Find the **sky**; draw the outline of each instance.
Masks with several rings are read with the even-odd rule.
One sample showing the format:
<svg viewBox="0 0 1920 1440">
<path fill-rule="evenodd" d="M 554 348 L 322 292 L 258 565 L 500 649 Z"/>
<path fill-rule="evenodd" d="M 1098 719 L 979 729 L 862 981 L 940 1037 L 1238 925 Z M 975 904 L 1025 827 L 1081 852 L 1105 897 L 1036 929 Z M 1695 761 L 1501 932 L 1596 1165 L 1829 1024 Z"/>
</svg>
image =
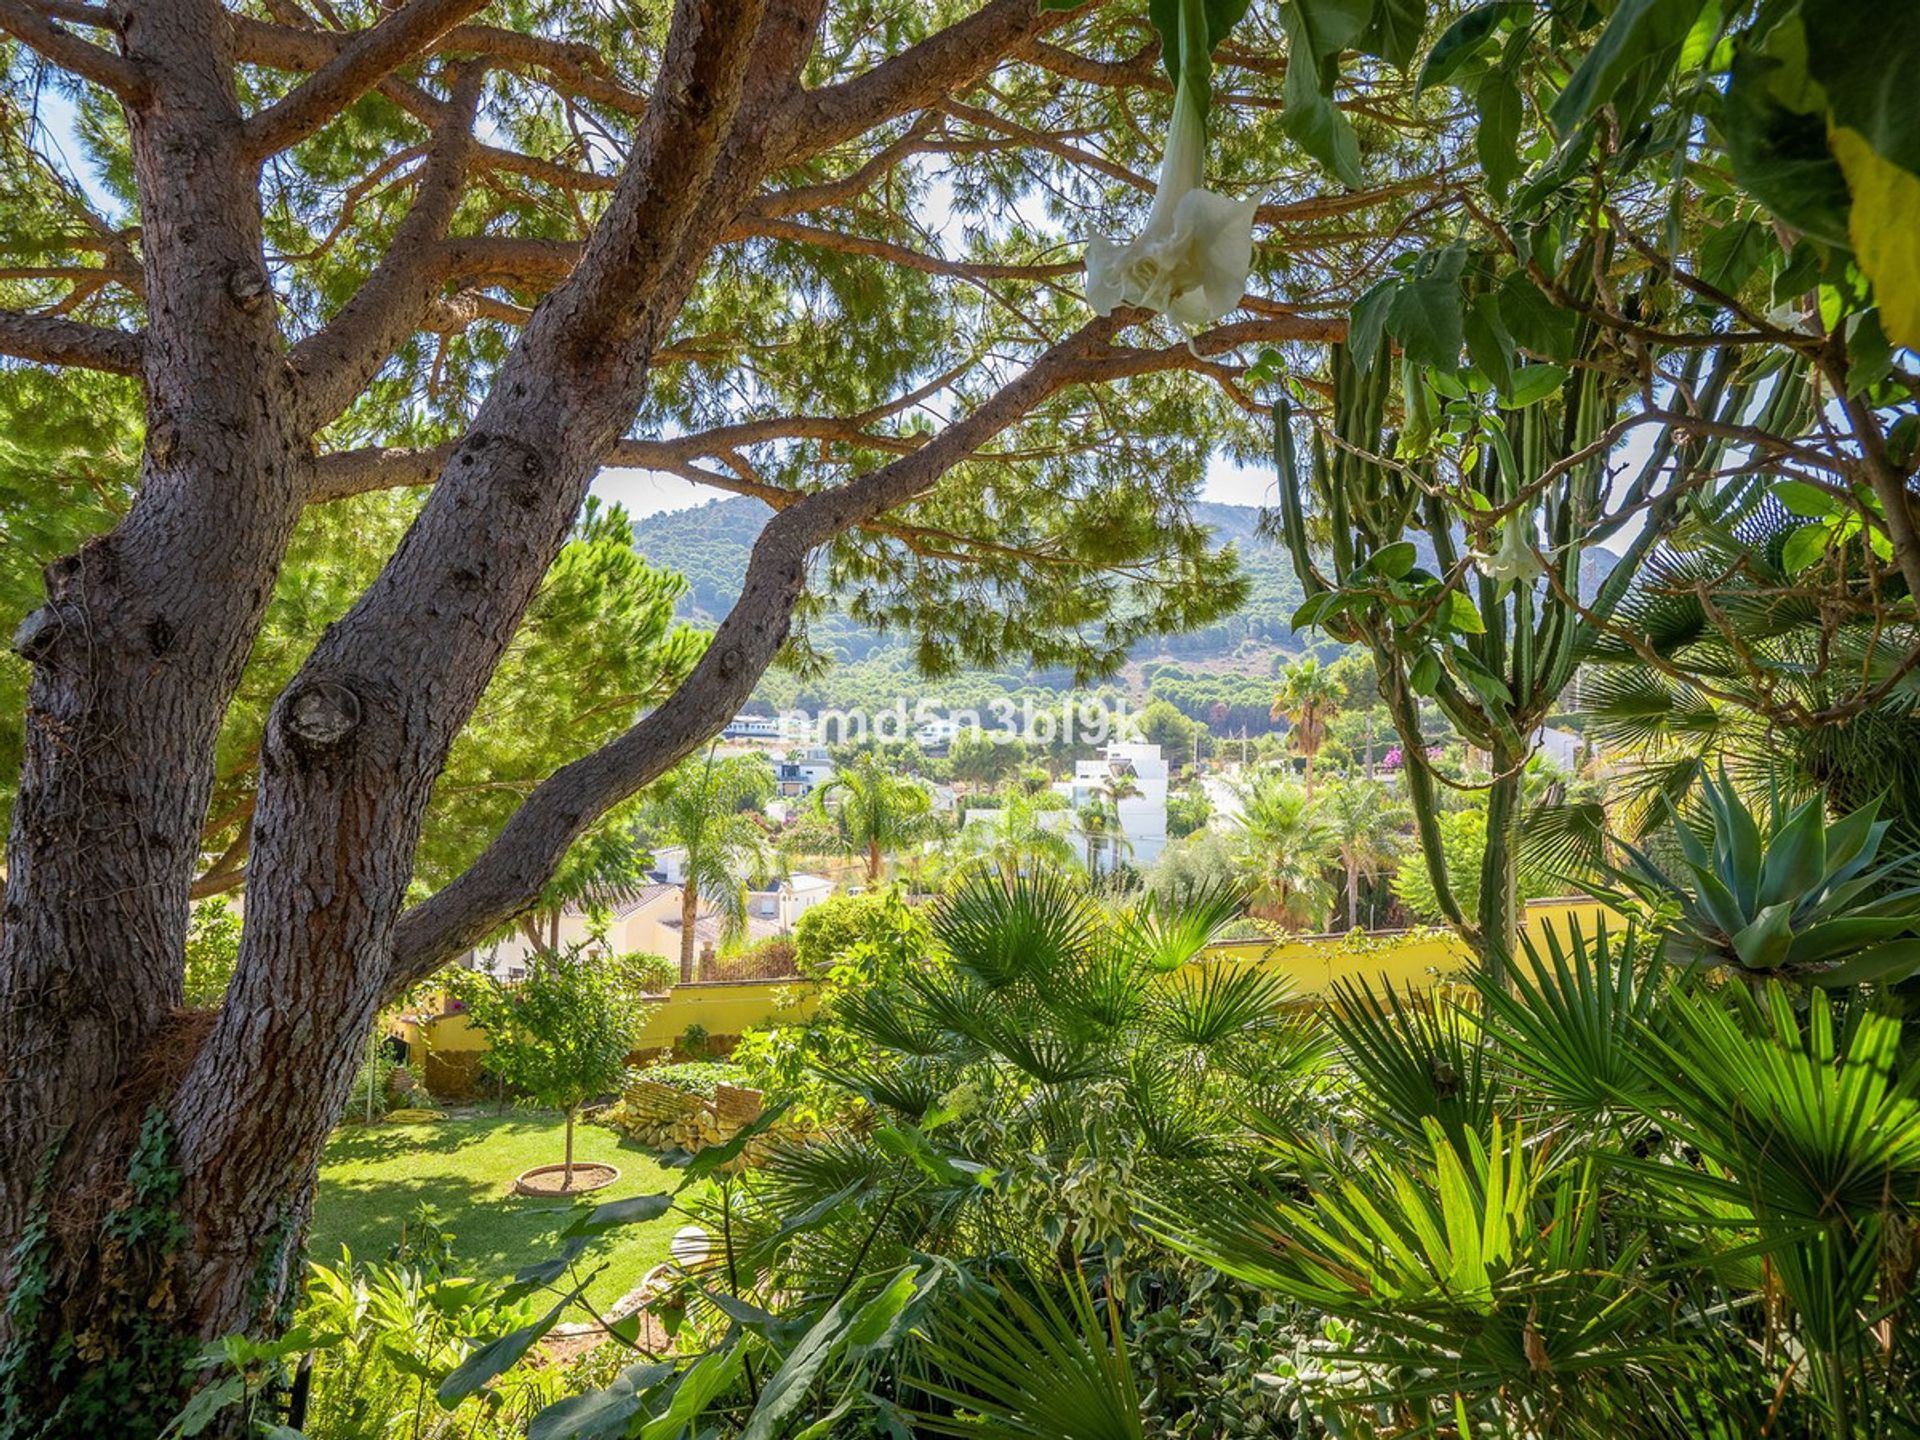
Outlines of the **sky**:
<svg viewBox="0 0 1920 1440">
<path fill-rule="evenodd" d="M 713 488 L 695 485 L 669 473 L 611 466 L 602 470 L 593 484 L 592 493 L 607 501 L 621 504 L 634 519 L 695 507 L 725 494 Z M 1201 498 L 1220 503 L 1256 506 L 1273 502 L 1273 473 L 1266 468 L 1238 466 L 1216 453 L 1211 462 Z"/>
</svg>

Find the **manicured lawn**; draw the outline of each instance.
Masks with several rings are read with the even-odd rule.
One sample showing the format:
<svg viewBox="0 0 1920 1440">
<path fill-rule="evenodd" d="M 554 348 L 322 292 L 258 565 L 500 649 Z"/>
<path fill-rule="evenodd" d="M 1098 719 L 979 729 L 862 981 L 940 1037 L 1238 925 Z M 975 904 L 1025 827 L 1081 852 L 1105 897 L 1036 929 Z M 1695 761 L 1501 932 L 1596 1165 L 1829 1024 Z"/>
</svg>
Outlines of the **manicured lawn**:
<svg viewBox="0 0 1920 1440">
<path fill-rule="evenodd" d="M 657 1165 L 653 1151 L 606 1128 L 580 1123 L 575 1130 L 575 1160 L 611 1163 L 622 1171 L 617 1183 L 571 1204 L 509 1195 L 513 1177 L 530 1167 L 563 1159 L 564 1123 L 553 1112 L 490 1108 L 459 1111 L 437 1123 L 348 1125 L 335 1132 L 324 1157 L 310 1238 L 312 1258 L 336 1264 L 343 1242 L 357 1258 L 383 1259 L 421 1202 L 430 1203 L 456 1237 L 455 1255 L 463 1272 L 499 1278 L 558 1253 L 559 1235 L 578 1207 L 673 1188 L 679 1176 Z M 657 1221 L 623 1227 L 596 1243 L 582 1263 L 606 1267 L 587 1290 L 588 1303 L 604 1309 L 637 1284 L 648 1269 L 666 1257 L 669 1238 L 687 1217 L 671 1211 Z"/>
</svg>

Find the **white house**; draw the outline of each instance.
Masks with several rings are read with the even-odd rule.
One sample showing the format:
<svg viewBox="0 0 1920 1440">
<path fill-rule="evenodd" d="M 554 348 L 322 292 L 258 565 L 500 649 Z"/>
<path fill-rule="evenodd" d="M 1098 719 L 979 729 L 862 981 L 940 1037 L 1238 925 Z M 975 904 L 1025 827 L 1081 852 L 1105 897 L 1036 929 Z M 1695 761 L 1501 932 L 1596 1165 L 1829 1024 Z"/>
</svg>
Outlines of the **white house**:
<svg viewBox="0 0 1920 1440">
<path fill-rule="evenodd" d="M 801 915 L 832 895 L 833 881 L 815 874 L 795 873 L 768 889 L 750 889 L 747 896 L 750 921 L 771 923 L 773 933 L 790 933 Z"/>
<path fill-rule="evenodd" d="M 921 722 L 916 728 L 915 739 L 923 749 L 940 749 L 951 745 L 961 729 L 959 722 L 945 717 L 931 717 Z"/>
<path fill-rule="evenodd" d="M 778 796 L 790 799 L 803 798 L 830 781 L 836 773 L 836 768 L 824 747 L 810 747 L 793 751 L 788 759 L 772 762 Z"/>
<path fill-rule="evenodd" d="M 722 731 L 722 737 L 728 740 L 751 741 L 776 741 L 781 738 L 782 729 L 779 717 L 754 715 L 741 713 L 735 716 Z"/>
<path fill-rule="evenodd" d="M 1078 761 L 1073 779 L 1057 783 L 1054 787 L 1078 811 L 1097 795 L 1104 795 L 1111 781 L 1128 780 L 1136 792 L 1117 801 L 1118 822 L 1131 850 L 1131 863 L 1143 867 L 1152 863 L 1166 846 L 1169 767 L 1158 745 L 1141 742 L 1116 742 L 1105 747 L 1095 759 Z"/>
</svg>

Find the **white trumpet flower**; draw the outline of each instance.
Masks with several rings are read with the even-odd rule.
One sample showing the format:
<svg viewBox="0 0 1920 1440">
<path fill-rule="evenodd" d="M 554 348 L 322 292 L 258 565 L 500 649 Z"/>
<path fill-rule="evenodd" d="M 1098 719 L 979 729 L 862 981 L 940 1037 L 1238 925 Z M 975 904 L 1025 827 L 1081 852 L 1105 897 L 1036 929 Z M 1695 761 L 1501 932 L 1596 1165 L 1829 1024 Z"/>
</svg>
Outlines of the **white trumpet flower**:
<svg viewBox="0 0 1920 1440">
<path fill-rule="evenodd" d="M 1244 293 L 1252 255 L 1252 231 L 1256 202 L 1232 199 L 1203 189 L 1206 142 L 1205 119 L 1195 96 L 1184 78 L 1177 87 L 1172 121 L 1153 205 L 1144 231 L 1125 245 L 1098 235 L 1090 239 L 1087 252 L 1087 300 L 1094 311 L 1104 317 L 1123 305 L 1152 309 L 1190 328 L 1208 325 L 1233 309 Z"/>
<path fill-rule="evenodd" d="M 1499 544 L 1492 553 L 1476 553 L 1475 560 L 1482 573 L 1494 581 L 1531 584 L 1546 574 L 1545 567 L 1531 543 L 1532 517 L 1515 514 L 1502 524 Z"/>
</svg>

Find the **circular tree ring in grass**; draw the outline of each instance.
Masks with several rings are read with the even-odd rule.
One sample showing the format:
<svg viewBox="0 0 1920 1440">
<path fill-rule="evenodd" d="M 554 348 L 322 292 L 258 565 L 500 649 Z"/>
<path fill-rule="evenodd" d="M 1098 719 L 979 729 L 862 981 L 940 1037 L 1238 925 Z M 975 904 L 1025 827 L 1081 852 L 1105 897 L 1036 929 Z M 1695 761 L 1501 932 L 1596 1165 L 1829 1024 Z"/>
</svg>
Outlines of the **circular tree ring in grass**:
<svg viewBox="0 0 1920 1440">
<path fill-rule="evenodd" d="M 605 1188 L 619 1179 L 621 1172 L 616 1166 L 596 1162 L 576 1162 L 572 1168 L 571 1185 L 563 1184 L 566 1168 L 565 1164 L 549 1164 L 534 1167 L 523 1172 L 516 1178 L 511 1191 L 514 1195 L 546 1197 L 579 1195 Z"/>
</svg>

